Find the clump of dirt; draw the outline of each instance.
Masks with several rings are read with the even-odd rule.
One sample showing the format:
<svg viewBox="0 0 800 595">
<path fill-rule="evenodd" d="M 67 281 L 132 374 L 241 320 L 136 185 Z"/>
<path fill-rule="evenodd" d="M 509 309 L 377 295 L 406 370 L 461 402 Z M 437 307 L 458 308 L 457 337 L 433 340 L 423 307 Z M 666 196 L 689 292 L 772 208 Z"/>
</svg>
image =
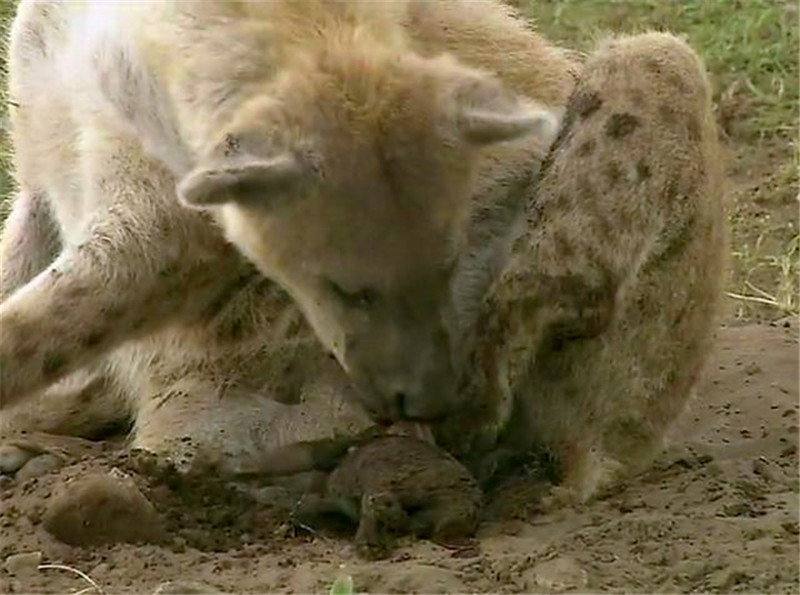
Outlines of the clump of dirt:
<svg viewBox="0 0 800 595">
<path fill-rule="evenodd" d="M 64 543 L 79 546 L 89 546 L 104 543 L 129 542 L 162 542 L 165 536 L 158 516 L 152 504 L 143 496 L 129 476 L 113 472 L 109 474 L 92 474 L 61 485 L 47 503 L 47 509 L 43 519 L 43 525 L 49 533 Z"/>
<path fill-rule="evenodd" d="M 227 551 L 254 542 L 271 543 L 275 535 L 285 531 L 290 509 L 291 496 L 278 489 L 271 491 L 269 501 L 258 497 L 258 491 L 210 476 L 184 476 L 149 453 L 139 451 L 127 452 L 119 450 L 88 457 L 48 474 L 16 484 L 7 481 L 0 488 L 4 505 L 0 513 L 0 525 L 6 527 L 22 524 L 35 529 L 43 528 L 61 542 L 72 545 L 127 542 L 144 542 L 155 543 L 180 553 L 188 548 L 213 552 Z M 3 543 L 0 556 L 18 548 L 18 543 Z"/>
</svg>

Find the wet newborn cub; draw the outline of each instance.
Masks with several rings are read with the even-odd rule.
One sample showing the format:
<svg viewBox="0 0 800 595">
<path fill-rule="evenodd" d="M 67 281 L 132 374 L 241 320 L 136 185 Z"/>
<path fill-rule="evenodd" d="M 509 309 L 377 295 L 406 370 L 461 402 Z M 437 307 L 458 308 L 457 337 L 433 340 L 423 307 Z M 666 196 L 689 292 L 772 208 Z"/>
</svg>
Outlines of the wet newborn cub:
<svg viewBox="0 0 800 595">
<path fill-rule="evenodd" d="M 390 435 L 371 439 L 351 448 L 318 491 L 305 496 L 298 505 L 295 518 L 302 523 L 313 524 L 325 515 L 343 516 L 358 525 L 356 544 L 359 555 L 371 558 L 383 557 L 390 552 L 394 535 L 411 533 L 419 537 L 427 537 L 444 545 L 462 543 L 475 532 L 482 495 L 476 481 L 467 469 L 449 454 L 433 445 L 417 438 Z"/>
</svg>

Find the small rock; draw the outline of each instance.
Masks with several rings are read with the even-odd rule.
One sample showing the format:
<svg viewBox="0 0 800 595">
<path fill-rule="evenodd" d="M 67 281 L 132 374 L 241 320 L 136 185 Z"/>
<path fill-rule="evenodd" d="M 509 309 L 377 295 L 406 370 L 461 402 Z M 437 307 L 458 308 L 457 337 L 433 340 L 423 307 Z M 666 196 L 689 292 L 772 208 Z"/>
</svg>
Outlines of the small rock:
<svg viewBox="0 0 800 595">
<path fill-rule="evenodd" d="M 53 454 L 44 454 L 31 459 L 17 472 L 17 477 L 18 481 L 23 482 L 36 477 L 55 471 L 64 465 L 63 459 Z"/>
<path fill-rule="evenodd" d="M 5 560 L 4 567 L 8 573 L 14 576 L 18 576 L 27 574 L 31 574 L 37 571 L 42 559 L 42 552 L 36 551 L 34 552 L 28 552 L 10 555 Z"/>
<path fill-rule="evenodd" d="M 771 483 L 781 481 L 783 474 L 781 470 L 774 465 L 767 459 L 762 456 L 753 461 L 753 472 L 761 477 L 766 481 Z"/>
<path fill-rule="evenodd" d="M 800 525 L 795 522 L 788 521 L 782 523 L 781 526 L 784 530 L 791 534 L 796 535 L 800 534 Z"/>
<path fill-rule="evenodd" d="M 133 481 L 119 478 L 106 474 L 93 474 L 73 481 L 63 486 L 49 502 L 43 520 L 44 528 L 59 540 L 70 545 L 83 546 L 105 543 L 128 542 L 156 542 L 162 540 L 163 532 L 159 517 L 152 505 L 137 488 Z"/>
<path fill-rule="evenodd" d="M 684 582 L 693 582 L 702 579 L 708 573 L 708 564 L 702 561 L 689 559 L 690 560 L 683 560 L 677 564 L 676 569 L 678 577 Z"/>
<path fill-rule="evenodd" d="M 748 375 L 753 375 L 758 373 L 762 371 L 759 365 L 755 362 L 751 362 L 744 368 L 744 372 Z"/>
<path fill-rule="evenodd" d="M 711 589 L 723 592 L 728 592 L 732 586 L 746 578 L 746 574 L 739 570 L 729 567 L 712 572 L 708 579 L 708 584 Z"/>
<path fill-rule="evenodd" d="M 737 502 L 724 505 L 721 512 L 722 516 L 733 517 L 755 517 L 756 515 L 752 503 L 746 500 L 742 500 Z"/>
<path fill-rule="evenodd" d="M 160 584 L 153 593 L 153 595 L 212 595 L 222 593 L 219 590 L 205 583 L 197 581 L 191 581 L 177 580 L 175 581 L 167 581 Z"/>
<path fill-rule="evenodd" d="M 29 451 L 20 447 L 8 444 L 0 446 L 0 473 L 4 473 L 11 474 L 16 472 L 21 468 L 35 455 Z"/>
<path fill-rule="evenodd" d="M 588 574 L 574 558 L 562 556 L 536 564 L 533 568 L 524 573 L 525 587 L 529 590 L 545 589 L 556 593 L 584 588 L 588 582 Z"/>
<path fill-rule="evenodd" d="M 266 486 L 256 490 L 251 494 L 255 501 L 261 504 L 276 505 L 282 505 L 291 504 L 293 501 L 292 495 L 289 490 L 282 486 Z"/>
</svg>

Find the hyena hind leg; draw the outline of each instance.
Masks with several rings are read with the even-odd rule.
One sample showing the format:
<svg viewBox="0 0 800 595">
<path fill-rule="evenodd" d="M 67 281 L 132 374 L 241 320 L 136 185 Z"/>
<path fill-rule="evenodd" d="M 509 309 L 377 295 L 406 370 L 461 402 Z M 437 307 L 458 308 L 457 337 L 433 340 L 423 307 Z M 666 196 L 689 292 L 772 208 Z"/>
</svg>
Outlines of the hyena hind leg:
<svg viewBox="0 0 800 595">
<path fill-rule="evenodd" d="M 560 310 L 553 315 L 552 343 L 541 347 L 520 393 L 526 412 L 525 433 L 554 450 L 563 471 L 563 487 L 581 501 L 613 487 L 622 479 L 645 468 L 660 450 L 666 430 L 684 409 L 710 349 L 721 293 L 726 247 L 719 146 L 711 106 L 709 86 L 699 58 L 686 44 L 669 34 L 649 33 L 605 42 L 588 60 L 567 110 L 566 126 L 553 150 L 551 161 L 540 182 L 536 199 L 544 221 L 531 244 L 532 289 L 565 274 L 570 285 L 541 301 L 543 310 L 561 299 Z M 577 324 L 588 312 L 592 325 Z M 589 283 L 595 278 L 603 281 L 598 290 Z M 574 319 L 564 318 L 571 312 L 578 312 Z"/>
</svg>

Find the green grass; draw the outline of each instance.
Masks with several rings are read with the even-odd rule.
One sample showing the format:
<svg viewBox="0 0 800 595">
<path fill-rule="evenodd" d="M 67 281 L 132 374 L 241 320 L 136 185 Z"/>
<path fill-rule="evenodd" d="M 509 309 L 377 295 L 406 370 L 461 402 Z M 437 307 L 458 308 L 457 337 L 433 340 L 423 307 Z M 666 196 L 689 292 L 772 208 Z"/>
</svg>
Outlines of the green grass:
<svg viewBox="0 0 800 595">
<path fill-rule="evenodd" d="M 13 180 L 10 174 L 10 156 L 8 152 L 7 132 L 8 122 L 8 100 L 6 87 L 4 83 L 7 71 L 7 63 L 5 57 L 5 42 L 0 47 L 0 223 L 4 219 L 8 209 L 8 199 L 13 189 Z M 13 15 L 15 3 L 7 0 L 0 0 L 0 38 L 4 42 L 7 37 L 7 32 Z"/>
<path fill-rule="evenodd" d="M 800 93 L 797 57 L 798 35 L 796 2 L 788 0 L 535 0 L 519 2 L 522 13 L 535 18 L 538 28 L 552 38 L 584 50 L 589 50 L 598 38 L 622 32 L 633 33 L 648 29 L 667 30 L 684 36 L 702 57 L 711 75 L 717 106 L 724 125 L 737 116 L 741 121 L 733 132 L 746 138 L 795 133 L 797 118 L 797 104 Z"/>
</svg>

